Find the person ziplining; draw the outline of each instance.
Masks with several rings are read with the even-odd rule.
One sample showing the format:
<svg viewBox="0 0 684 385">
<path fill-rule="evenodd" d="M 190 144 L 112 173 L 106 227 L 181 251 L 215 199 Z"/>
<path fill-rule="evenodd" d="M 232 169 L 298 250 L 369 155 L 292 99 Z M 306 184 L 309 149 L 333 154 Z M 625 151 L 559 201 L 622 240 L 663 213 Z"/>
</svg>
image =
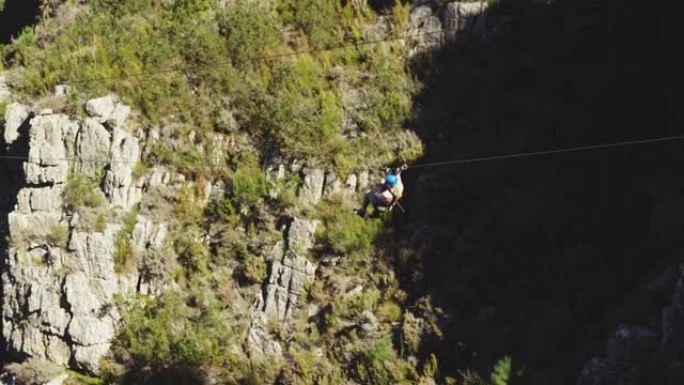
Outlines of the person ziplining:
<svg viewBox="0 0 684 385">
<path fill-rule="evenodd" d="M 358 215 L 365 218 L 367 214 L 368 207 L 372 204 L 373 208 L 372 217 L 377 217 L 382 212 L 390 211 L 399 203 L 399 199 L 403 196 L 404 185 L 401 176 L 401 172 L 407 168 L 406 164 L 392 170 L 387 169 L 387 174 L 382 182 L 372 188 L 365 193 L 361 208 L 356 211 Z"/>
</svg>

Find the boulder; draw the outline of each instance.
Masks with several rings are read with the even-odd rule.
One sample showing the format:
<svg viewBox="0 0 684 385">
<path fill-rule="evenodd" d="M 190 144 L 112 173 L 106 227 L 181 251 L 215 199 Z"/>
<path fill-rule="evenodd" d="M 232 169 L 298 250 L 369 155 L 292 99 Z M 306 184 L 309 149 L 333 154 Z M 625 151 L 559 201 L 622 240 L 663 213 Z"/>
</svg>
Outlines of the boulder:
<svg viewBox="0 0 684 385">
<path fill-rule="evenodd" d="M 411 11 L 409 21 L 409 34 L 414 36 L 411 38 L 419 49 L 433 48 L 438 46 L 443 42 L 442 24 L 440 18 L 433 14 L 431 7 L 426 5 L 424 5 L 415 8 Z"/>
<path fill-rule="evenodd" d="M 360 336 L 364 338 L 371 338 L 375 337 L 378 333 L 379 329 L 379 325 L 378 321 L 373 312 L 369 310 L 365 310 L 359 317 L 357 323 L 359 331 Z"/>
<path fill-rule="evenodd" d="M 323 194 L 326 199 L 335 199 L 345 201 L 356 200 L 357 175 L 351 174 L 343 179 L 333 172 L 328 172 L 325 177 L 324 192 Z"/>
<path fill-rule="evenodd" d="M 476 25 L 480 22 L 479 19 L 484 18 L 484 11 L 486 8 L 486 2 L 453 2 L 447 4 L 442 11 L 442 22 L 447 33 L 448 36 L 454 37 L 459 33 L 469 30 L 473 30 Z"/>
<path fill-rule="evenodd" d="M 113 127 L 120 128 L 124 125 L 131 111 L 130 107 L 129 107 L 117 102 L 116 97 L 112 95 L 108 95 L 108 96 L 92 99 L 87 102 L 85 107 L 86 111 L 90 116 L 95 118 L 100 123 L 108 123 Z"/>
<path fill-rule="evenodd" d="M 298 196 L 300 204 L 305 205 L 314 205 L 318 203 L 322 197 L 325 178 L 325 172 L 321 169 L 302 169 L 303 179 L 303 183 L 299 190 Z"/>
</svg>

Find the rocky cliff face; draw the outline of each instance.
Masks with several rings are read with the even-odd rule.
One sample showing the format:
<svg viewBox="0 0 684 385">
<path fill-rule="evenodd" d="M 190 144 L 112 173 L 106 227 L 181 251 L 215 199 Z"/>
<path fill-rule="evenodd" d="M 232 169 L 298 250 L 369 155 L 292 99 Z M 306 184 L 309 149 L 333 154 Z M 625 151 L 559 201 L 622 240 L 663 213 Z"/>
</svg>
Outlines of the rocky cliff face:
<svg viewBox="0 0 684 385">
<path fill-rule="evenodd" d="M 684 323 L 682 322 L 684 313 L 684 265 L 678 269 L 677 280 L 668 305 L 662 309 L 660 325 L 656 326 L 650 326 L 627 324 L 620 324 L 608 339 L 605 356 L 595 357 L 589 360 L 580 374 L 577 385 L 607 385 L 611 384 L 632 385 L 651 383 L 673 384 L 680 383 L 684 372 L 681 367 L 684 348 Z"/>
<path fill-rule="evenodd" d="M 3 154 L 9 156 L 1 175 L 4 185 L 0 187 L 0 231 L 7 236 L 7 244 L 3 244 L 0 285 L 2 343 L 7 350 L 21 357 L 34 357 L 93 373 L 99 373 L 101 359 L 108 351 L 121 322 L 120 303 L 137 293 L 155 295 L 171 284 L 158 257 L 162 253 L 169 262 L 177 257 L 167 247 L 171 223 L 145 200 L 162 190 L 188 185 L 184 176 L 157 167 L 142 173 L 135 169 L 147 145 L 160 138 L 152 131 L 146 139 L 135 126 L 130 108 L 112 95 L 88 101 L 84 107 L 87 117 L 81 118 L 11 102 L 6 108 L 2 138 Z M 355 202 L 364 190 L 380 177 L 372 172 L 360 171 L 342 176 L 313 164 L 274 160 L 267 165 L 270 194 L 277 197 L 281 181 L 299 178 L 295 207 L 285 217 L 281 236 L 272 246 L 267 277 L 252 300 L 245 346 L 250 355 L 282 355 L 287 348 L 268 331 L 268 323 L 286 323 L 298 317 L 306 307 L 306 288 L 315 282 L 322 269 L 310 255 L 321 220 L 309 218 L 307 212 L 323 201 Z M 411 13 L 408 34 L 416 34 L 409 43 L 417 48 L 412 53 L 437 47 L 467 29 L 477 28 L 484 23 L 484 3 L 455 2 L 444 5 L 432 2 L 417 4 Z M 377 336 L 378 323 L 374 314 L 366 310 L 351 326 L 370 342 Z M 339 294 L 350 298 L 360 295 L 366 288 L 364 282 L 356 277 L 340 277 Z M 75 174 L 95 182 L 93 191 L 84 191 L 72 185 Z M 73 194 L 87 194 L 102 203 L 78 208 Z M 205 186 L 206 200 L 224 196 L 222 186 Z M 0 103 L 11 98 L 10 90 L 0 76 Z M 56 97 L 65 97 L 69 87 L 59 87 Z M 313 304 L 307 309 L 312 317 L 320 310 Z M 123 253 L 122 244 L 130 243 L 131 252 Z M 412 317 L 417 324 L 423 320 Z M 128 219 L 135 213 L 133 223 Z"/>
<path fill-rule="evenodd" d="M 20 104 L 12 104 L 6 109 L 4 139 L 11 155 L 21 162 L 23 178 L 18 180 L 16 202 L 12 211 L 7 214 L 8 247 L 3 258 L 1 282 L 2 288 L 2 336 L 7 349 L 25 355 L 44 358 L 64 366 L 71 366 L 93 372 L 98 372 L 100 358 L 107 352 L 121 316 L 115 303 L 115 296 L 125 297 L 135 292 L 149 288 L 137 267 L 122 273 L 116 262 L 117 240 L 122 231 L 121 216 L 139 202 L 149 180 L 133 177 L 133 169 L 140 158 L 141 150 L 139 140 L 127 131 L 126 123 L 131 110 L 110 96 L 88 102 L 86 110 L 90 116 L 82 120 L 44 110 L 36 114 Z M 102 181 L 95 191 L 86 193 L 101 195 L 107 199 L 99 209 L 100 223 L 94 226 L 85 215 L 68 206 L 64 195 L 69 188 L 69 176 L 77 173 Z M 166 235 L 166 225 L 139 216 L 130 237 L 140 255 L 161 246 Z M 12 175 L 5 175 L 8 182 Z"/>
</svg>

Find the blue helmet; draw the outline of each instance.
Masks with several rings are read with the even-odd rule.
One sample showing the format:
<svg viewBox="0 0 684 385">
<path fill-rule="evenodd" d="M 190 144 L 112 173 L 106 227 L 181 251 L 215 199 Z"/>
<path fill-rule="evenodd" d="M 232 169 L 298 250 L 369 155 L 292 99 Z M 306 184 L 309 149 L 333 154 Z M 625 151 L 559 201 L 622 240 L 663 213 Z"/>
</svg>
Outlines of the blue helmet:
<svg viewBox="0 0 684 385">
<path fill-rule="evenodd" d="M 393 187 L 397 185 L 399 180 L 398 181 L 398 177 L 395 175 L 391 174 L 385 177 L 385 184 L 390 185 L 388 186 Z"/>
</svg>

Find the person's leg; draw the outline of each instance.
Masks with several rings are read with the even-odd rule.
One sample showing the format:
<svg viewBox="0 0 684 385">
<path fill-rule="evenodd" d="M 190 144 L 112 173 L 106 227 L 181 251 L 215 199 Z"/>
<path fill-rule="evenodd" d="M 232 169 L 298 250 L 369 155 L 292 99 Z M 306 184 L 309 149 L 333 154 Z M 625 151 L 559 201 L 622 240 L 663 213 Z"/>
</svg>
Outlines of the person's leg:
<svg viewBox="0 0 684 385">
<path fill-rule="evenodd" d="M 360 209 L 358 210 L 358 214 L 363 217 L 365 217 L 368 206 L 372 203 L 373 199 L 373 192 L 369 190 L 364 196 L 362 205 Z"/>
</svg>

